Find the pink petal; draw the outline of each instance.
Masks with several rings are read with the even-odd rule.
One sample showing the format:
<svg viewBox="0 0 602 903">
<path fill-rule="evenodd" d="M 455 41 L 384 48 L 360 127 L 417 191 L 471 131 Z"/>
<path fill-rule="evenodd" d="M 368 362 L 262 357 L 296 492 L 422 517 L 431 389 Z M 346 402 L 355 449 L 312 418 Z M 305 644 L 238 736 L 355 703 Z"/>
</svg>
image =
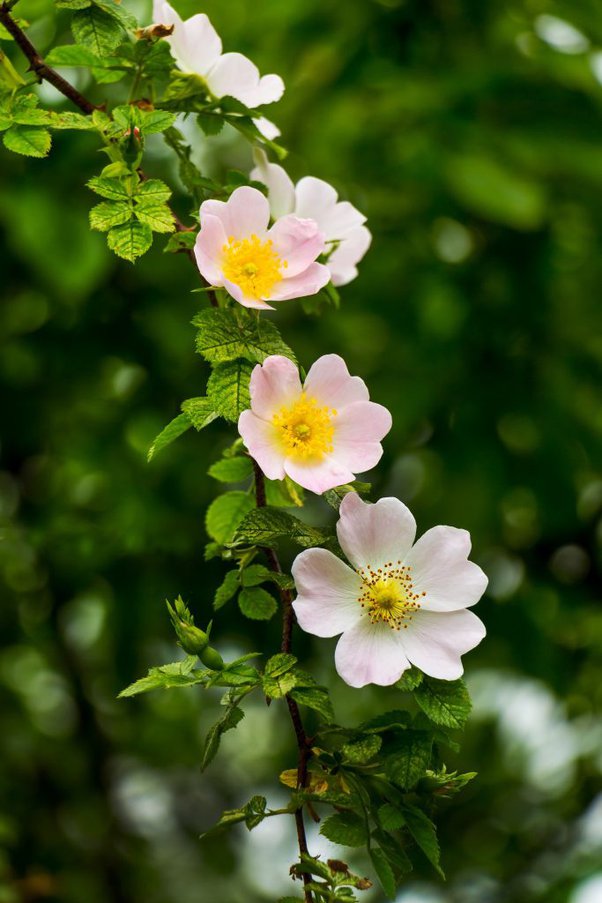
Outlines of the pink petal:
<svg viewBox="0 0 602 903">
<path fill-rule="evenodd" d="M 486 635 L 485 626 L 476 615 L 466 610 L 443 612 L 420 611 L 415 614 L 407 629 L 399 631 L 405 652 L 410 662 L 431 677 L 447 680 L 455 680 L 463 674 L 463 666 L 460 656 L 477 646 Z"/>
<path fill-rule="evenodd" d="M 251 309 L 268 310 L 273 310 L 273 307 L 260 299 L 245 295 L 241 287 L 237 284 L 232 282 L 224 277 L 222 277 L 223 281 L 223 286 L 234 299 L 243 306 Z"/>
<path fill-rule="evenodd" d="M 279 355 L 273 355 L 266 358 L 262 365 L 257 365 L 252 372 L 250 383 L 251 410 L 259 417 L 265 420 L 271 420 L 273 416 L 280 408 L 291 405 L 300 397 L 302 390 L 298 370 L 294 363 L 287 358 Z"/>
<path fill-rule="evenodd" d="M 206 213 L 201 219 L 201 229 L 195 241 L 194 252 L 198 268 L 201 274 L 211 286 L 223 286 L 223 278 L 221 267 L 224 245 L 228 243 L 221 220 L 215 216 Z"/>
<path fill-rule="evenodd" d="M 271 228 L 268 234 L 273 243 L 275 251 L 286 264 L 286 268 L 281 271 L 286 282 L 291 278 L 303 273 L 316 259 L 324 250 L 324 238 L 313 219 L 301 219 L 291 214 L 281 217 Z"/>
<path fill-rule="evenodd" d="M 330 281 L 330 272 L 326 266 L 318 263 L 312 263 L 307 269 L 298 275 L 291 278 L 284 278 L 274 286 L 270 292 L 268 300 L 281 301 L 314 295 Z"/>
<path fill-rule="evenodd" d="M 294 561 L 292 571 L 298 594 L 293 606 L 299 624 L 304 631 L 320 637 L 331 637 L 351 628 L 362 617 L 362 609 L 358 600 L 361 593 L 363 584 L 361 578 L 337 557 L 325 549 L 313 548 L 301 552 Z"/>
<path fill-rule="evenodd" d="M 355 475 L 349 469 L 342 465 L 331 456 L 325 456 L 318 461 L 301 461 L 288 456 L 285 460 L 284 469 L 288 476 L 300 485 L 316 494 L 320 494 L 335 487 L 352 481 Z"/>
<path fill-rule="evenodd" d="M 416 543 L 406 556 L 405 563 L 412 567 L 412 578 L 416 592 L 427 592 L 422 604 L 425 610 L 442 612 L 456 610 L 471 606 L 477 603 L 487 587 L 488 579 L 480 567 L 467 559 L 471 549 L 470 534 L 465 530 L 447 526 L 437 526 L 427 531 Z"/>
<path fill-rule="evenodd" d="M 267 229 L 270 216 L 269 203 L 267 199 L 258 189 L 247 186 L 243 186 L 236 189 L 228 199 L 227 204 L 232 236 L 236 239 L 244 239 L 255 233 L 259 238 L 263 238 Z"/>
<path fill-rule="evenodd" d="M 252 411 L 248 410 L 241 413 L 238 423 L 239 432 L 247 449 L 268 479 L 275 480 L 282 480 L 285 476 L 283 465 L 284 456 L 279 450 L 275 438 L 273 426 L 255 415 Z"/>
<path fill-rule="evenodd" d="M 295 191 L 293 183 L 283 167 L 277 164 L 270 163 L 265 152 L 257 147 L 253 152 L 254 159 L 257 165 L 252 171 L 250 175 L 251 180 L 260 181 L 268 187 L 268 198 L 272 216 L 277 219 L 293 212 L 295 201 Z"/>
<path fill-rule="evenodd" d="M 383 449 L 380 442 L 389 431 L 392 425 L 392 419 L 389 412 L 384 406 L 368 401 L 359 401 L 346 406 L 335 419 L 334 450 L 335 458 L 356 473 L 362 473 L 374 467 L 381 458 Z"/>
<path fill-rule="evenodd" d="M 374 569 L 382 567 L 388 562 L 404 561 L 415 537 L 416 525 L 413 515 L 401 501 L 395 498 L 382 498 L 373 504 L 364 502 L 356 493 L 348 493 L 340 505 L 340 519 L 337 525 L 337 533 L 340 544 L 346 556 L 354 567 L 361 568 L 369 566 Z"/>
<path fill-rule="evenodd" d="M 355 626 L 343 633 L 337 645 L 335 653 L 335 663 L 337 671 L 344 681 L 351 686 L 358 688 L 371 683 L 383 686 L 394 684 L 409 666 L 401 641 L 400 632 L 392 629 L 383 623 L 372 624 L 365 615 Z"/>
<path fill-rule="evenodd" d="M 225 234 L 228 238 L 233 235 L 229 209 L 226 202 L 213 199 L 207 199 L 201 205 L 199 215 L 202 226 L 205 216 L 211 216 L 219 219 L 223 226 Z"/>
<path fill-rule="evenodd" d="M 370 246 L 372 238 L 371 234 L 365 226 L 359 226 L 346 236 L 328 258 L 327 265 L 331 273 L 332 282 L 336 286 L 341 286 L 349 283 L 358 275 L 357 264 L 364 256 Z"/>
<path fill-rule="evenodd" d="M 339 413 L 346 405 L 359 401 L 367 401 L 369 397 L 368 390 L 363 380 L 356 376 L 350 376 L 346 363 L 339 355 L 330 354 L 319 357 L 310 368 L 305 381 L 304 388 L 308 396 L 317 398 L 319 403 L 336 409 Z"/>
</svg>

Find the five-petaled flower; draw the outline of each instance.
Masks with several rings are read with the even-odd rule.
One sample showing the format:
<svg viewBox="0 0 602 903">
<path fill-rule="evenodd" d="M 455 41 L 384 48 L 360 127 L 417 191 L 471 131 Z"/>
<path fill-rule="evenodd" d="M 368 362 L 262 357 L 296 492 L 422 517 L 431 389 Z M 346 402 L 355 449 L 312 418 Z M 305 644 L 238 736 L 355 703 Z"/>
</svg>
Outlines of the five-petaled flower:
<svg viewBox="0 0 602 903">
<path fill-rule="evenodd" d="M 330 271 L 333 284 L 338 287 L 347 284 L 358 275 L 357 265 L 367 251 L 371 242 L 371 234 L 364 224 L 367 218 L 348 202 L 338 200 L 337 192 L 329 183 L 314 177 L 304 177 L 295 186 L 283 167 L 269 162 L 264 150 L 254 149 L 256 167 L 251 173 L 251 179 L 264 183 L 267 187 L 272 216 L 277 217 L 292 213 L 314 219 L 323 233 L 326 241 L 326 264 Z"/>
<path fill-rule="evenodd" d="M 412 663 L 431 677 L 449 680 L 458 679 L 463 672 L 461 656 L 479 643 L 485 635 L 485 627 L 478 617 L 466 609 L 478 602 L 487 585 L 487 577 L 476 564 L 468 560 L 471 546 L 469 532 L 449 526 L 438 526 L 429 530 L 414 544 L 416 525 L 410 510 L 397 498 L 382 498 L 374 504 L 363 502 L 356 493 L 350 493 L 342 500 L 337 531 L 339 542 L 351 566 L 347 565 L 328 550 L 317 548 L 305 550 L 296 557 L 292 570 L 298 594 L 293 606 L 299 625 L 306 631 L 319 637 L 330 637 L 342 634 L 336 647 L 335 662 L 338 673 L 351 686 L 360 687 L 369 684 L 392 685 Z"/>
<path fill-rule="evenodd" d="M 270 213 L 268 201 L 260 191 L 252 187 L 244 186 L 235 190 L 226 202 L 211 199 L 202 203 L 200 210 L 200 230 L 194 249 L 199 271 L 212 286 L 225 287 L 231 296 L 242 305 L 252 308 L 273 309 L 266 301 L 281 301 L 315 294 L 329 282 L 330 274 L 326 266 L 315 261 L 324 249 L 324 238 L 314 220 L 290 215 L 281 217 L 269 228 Z"/>
<path fill-rule="evenodd" d="M 240 415 L 238 428 L 247 449 L 269 479 L 282 479 L 287 475 L 302 486 L 318 494 L 353 480 L 355 475 L 375 467 L 382 454 L 381 441 L 391 428 L 391 415 L 384 406 L 370 401 L 367 387 L 361 378 L 350 375 L 343 359 L 336 354 L 321 356 L 311 367 L 302 386 L 297 367 L 287 358 L 277 355 L 271 356 L 253 370 L 250 383 L 251 408 Z"/>
<path fill-rule="evenodd" d="M 280 76 L 273 74 L 261 76 L 256 66 L 244 55 L 234 52 L 222 54 L 222 42 L 206 14 L 197 14 L 184 21 L 166 0 L 155 0 L 153 10 L 154 22 L 173 27 L 173 31 L 167 38 L 179 68 L 184 72 L 196 75 L 202 79 L 211 95 L 217 99 L 230 95 L 251 108 L 278 101 L 284 92 L 284 84 Z"/>
</svg>

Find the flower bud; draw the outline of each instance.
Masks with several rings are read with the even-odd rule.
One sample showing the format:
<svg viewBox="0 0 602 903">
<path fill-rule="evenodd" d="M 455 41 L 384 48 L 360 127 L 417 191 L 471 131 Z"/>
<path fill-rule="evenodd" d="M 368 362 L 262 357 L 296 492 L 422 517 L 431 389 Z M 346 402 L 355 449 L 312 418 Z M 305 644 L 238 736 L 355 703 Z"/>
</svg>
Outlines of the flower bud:
<svg viewBox="0 0 602 903">
<path fill-rule="evenodd" d="M 180 645 L 189 655 L 196 655 L 207 668 L 218 671 L 223 669 L 224 664 L 221 655 L 214 649 L 209 646 L 209 637 L 212 623 L 209 624 L 206 632 L 195 626 L 193 616 L 182 599 L 179 595 L 172 606 L 167 602 L 168 611 Z"/>
</svg>

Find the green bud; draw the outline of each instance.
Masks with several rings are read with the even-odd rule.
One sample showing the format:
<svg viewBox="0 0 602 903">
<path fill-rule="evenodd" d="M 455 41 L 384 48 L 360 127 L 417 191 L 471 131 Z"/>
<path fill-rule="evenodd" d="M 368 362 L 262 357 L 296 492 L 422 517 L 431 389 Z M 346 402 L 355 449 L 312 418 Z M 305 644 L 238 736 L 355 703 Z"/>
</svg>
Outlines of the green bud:
<svg viewBox="0 0 602 903">
<path fill-rule="evenodd" d="M 224 663 L 221 655 L 213 648 L 208 646 L 203 652 L 199 653 L 199 658 L 204 665 L 211 670 L 218 671 L 222 670 L 224 666 Z"/>
<path fill-rule="evenodd" d="M 222 670 L 224 665 L 222 657 L 217 651 L 209 646 L 209 640 L 212 622 L 208 625 L 206 632 L 195 626 L 193 616 L 182 599 L 179 595 L 172 606 L 166 602 L 172 623 L 174 627 L 180 646 L 190 655 L 197 655 L 205 666 L 212 670 Z"/>
<path fill-rule="evenodd" d="M 129 164 L 135 167 L 139 165 L 142 159 L 143 145 L 143 139 L 139 128 L 136 126 L 127 130 L 120 143 L 124 160 Z"/>
</svg>

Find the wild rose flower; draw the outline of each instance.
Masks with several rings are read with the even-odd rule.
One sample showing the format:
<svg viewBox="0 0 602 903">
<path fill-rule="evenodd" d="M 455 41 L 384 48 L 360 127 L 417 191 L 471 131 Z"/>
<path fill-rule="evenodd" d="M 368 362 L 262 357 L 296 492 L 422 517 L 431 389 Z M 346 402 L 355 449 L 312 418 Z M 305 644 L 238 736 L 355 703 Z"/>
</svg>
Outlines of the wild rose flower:
<svg viewBox="0 0 602 903">
<path fill-rule="evenodd" d="M 356 493 L 349 493 L 342 501 L 337 529 L 338 539 L 351 567 L 325 549 L 313 548 L 302 552 L 295 559 L 292 570 L 298 593 L 293 605 L 299 625 L 307 632 L 323 638 L 342 634 L 336 648 L 335 663 L 339 675 L 352 687 L 361 687 L 367 684 L 389 685 L 395 683 L 411 664 L 433 677 L 448 680 L 458 679 L 463 672 L 461 656 L 476 646 L 485 637 L 485 628 L 480 619 L 467 609 L 479 600 L 487 585 L 487 578 L 481 569 L 468 559 L 471 547 L 468 531 L 448 526 L 438 526 L 429 530 L 414 544 L 416 523 L 409 509 L 397 498 L 382 498 L 374 504 L 365 503 Z"/>
<path fill-rule="evenodd" d="M 269 162 L 264 151 L 257 149 L 253 152 L 257 166 L 251 173 L 251 178 L 266 185 L 272 216 L 277 217 L 292 213 L 314 219 L 325 236 L 327 257 L 326 264 L 330 271 L 333 284 L 338 287 L 347 284 L 358 275 L 357 264 L 367 252 L 371 242 L 371 234 L 364 224 L 367 219 L 353 205 L 345 201 L 339 201 L 336 190 L 325 181 L 312 177 L 304 177 L 295 186 L 283 167 Z"/>
<path fill-rule="evenodd" d="M 250 383 L 251 408 L 240 415 L 238 426 L 240 434 L 249 452 L 269 479 L 283 479 L 286 475 L 308 490 L 319 493 L 353 480 L 356 474 L 373 468 L 382 456 L 381 441 L 391 428 L 391 415 L 386 408 L 369 400 L 368 389 L 361 378 L 350 376 L 344 360 L 336 354 L 321 356 L 311 367 L 302 386 L 297 367 L 287 358 L 277 355 L 271 356 L 253 370 Z"/>
<path fill-rule="evenodd" d="M 257 67 L 242 54 L 233 52 L 222 54 L 222 42 L 206 14 L 197 14 L 184 21 L 166 0 L 155 0 L 153 8 L 153 18 L 155 22 L 173 26 L 173 31 L 167 39 L 179 68 L 184 72 L 194 74 L 203 79 L 211 95 L 216 98 L 232 96 L 251 108 L 278 101 L 284 92 L 284 84 L 280 76 L 273 74 L 260 77 Z"/>
<path fill-rule="evenodd" d="M 324 249 L 324 239 L 315 222 L 292 215 L 281 217 L 269 229 L 270 209 L 266 198 L 258 189 L 245 186 L 235 189 L 228 201 L 206 200 L 200 207 L 201 229 L 197 238 L 194 251 L 200 272 L 212 286 L 225 287 L 231 296 L 242 305 L 252 308 L 273 309 L 266 301 L 281 301 L 315 294 L 330 280 L 330 273 L 324 265 L 314 262 Z"/>
</svg>

